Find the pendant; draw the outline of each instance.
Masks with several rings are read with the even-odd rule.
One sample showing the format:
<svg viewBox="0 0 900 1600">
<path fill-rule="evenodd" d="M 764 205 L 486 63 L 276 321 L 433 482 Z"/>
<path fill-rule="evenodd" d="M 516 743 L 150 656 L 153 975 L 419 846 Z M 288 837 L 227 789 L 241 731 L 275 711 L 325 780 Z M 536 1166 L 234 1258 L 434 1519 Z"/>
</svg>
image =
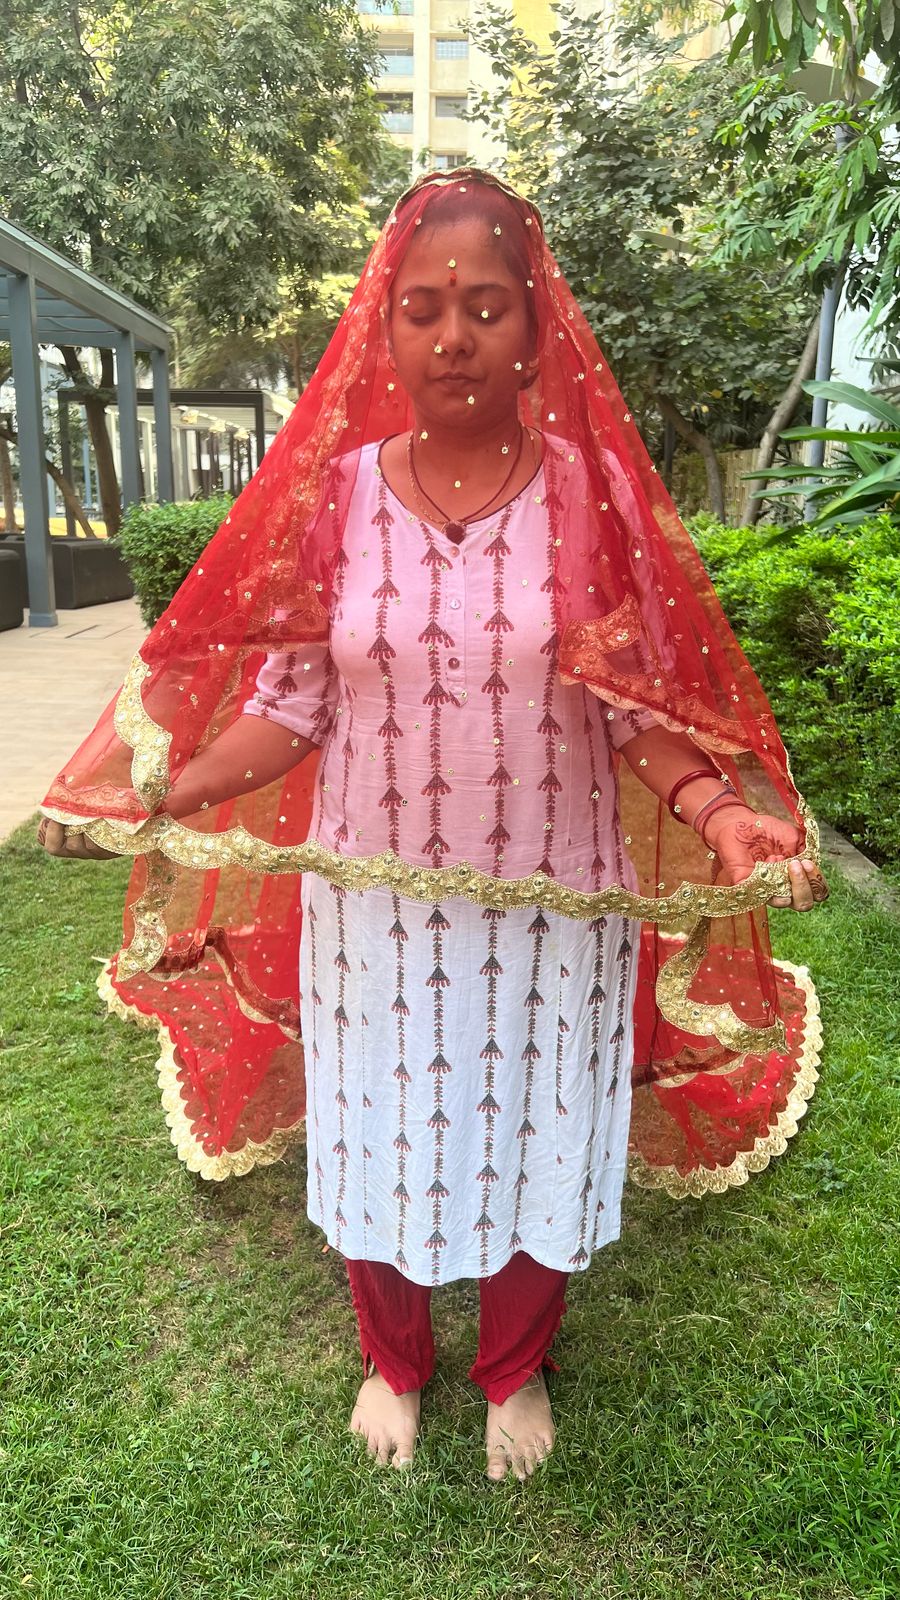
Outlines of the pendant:
<svg viewBox="0 0 900 1600">
<path fill-rule="evenodd" d="M 466 530 L 465 524 L 458 521 L 449 521 L 444 526 L 443 531 L 446 537 L 456 544 L 459 544 L 465 536 Z"/>
</svg>

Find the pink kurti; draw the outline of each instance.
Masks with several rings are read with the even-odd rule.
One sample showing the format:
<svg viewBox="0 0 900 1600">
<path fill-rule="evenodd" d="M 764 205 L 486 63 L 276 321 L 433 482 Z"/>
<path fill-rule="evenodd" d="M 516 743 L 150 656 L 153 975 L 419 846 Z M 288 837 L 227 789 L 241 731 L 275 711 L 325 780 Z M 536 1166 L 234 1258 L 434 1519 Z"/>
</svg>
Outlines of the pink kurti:
<svg viewBox="0 0 900 1600">
<path fill-rule="evenodd" d="M 618 1236 L 630 1112 L 631 1022 L 638 925 L 612 914 L 584 923 L 532 908 L 493 912 L 456 897 L 429 906 L 387 890 L 345 891 L 308 872 L 303 879 L 300 1000 L 308 1079 L 308 1214 L 347 1257 L 388 1261 L 419 1283 L 495 1273 L 520 1247 L 545 1265 L 566 1271 L 586 1267 L 592 1250 Z M 615 711 L 581 687 L 560 684 L 550 602 L 552 543 L 544 502 L 544 470 L 501 511 L 470 525 L 460 547 L 405 509 L 379 473 L 377 445 L 363 449 L 338 569 L 328 645 L 268 658 L 247 709 L 323 744 L 310 837 L 350 856 L 391 850 L 413 865 L 446 866 L 462 860 L 495 875 L 518 878 L 538 869 L 571 886 L 592 889 L 635 880 L 623 848 L 611 751 L 654 722 L 650 714 Z"/>
</svg>

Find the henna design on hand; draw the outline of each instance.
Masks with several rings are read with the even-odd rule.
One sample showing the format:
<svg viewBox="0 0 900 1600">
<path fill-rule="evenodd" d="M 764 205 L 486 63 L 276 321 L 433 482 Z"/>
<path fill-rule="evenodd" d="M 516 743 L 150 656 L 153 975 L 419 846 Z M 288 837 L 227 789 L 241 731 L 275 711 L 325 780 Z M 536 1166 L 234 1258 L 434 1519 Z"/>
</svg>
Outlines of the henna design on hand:
<svg viewBox="0 0 900 1600">
<path fill-rule="evenodd" d="M 742 818 L 735 825 L 736 838 L 745 846 L 754 861 L 763 861 L 773 855 L 781 855 L 781 847 L 779 843 L 765 827 L 758 822 L 751 822 Z"/>
</svg>

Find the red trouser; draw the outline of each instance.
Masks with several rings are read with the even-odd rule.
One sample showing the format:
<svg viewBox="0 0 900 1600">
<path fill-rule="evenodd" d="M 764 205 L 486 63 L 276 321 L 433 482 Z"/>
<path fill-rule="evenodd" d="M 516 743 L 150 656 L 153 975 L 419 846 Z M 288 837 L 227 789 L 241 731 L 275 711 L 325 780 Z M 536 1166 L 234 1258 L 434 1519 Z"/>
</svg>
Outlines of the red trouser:
<svg viewBox="0 0 900 1600">
<path fill-rule="evenodd" d="M 520 1250 L 493 1276 L 479 1279 L 480 1311 L 478 1355 L 468 1374 L 490 1401 L 500 1404 L 543 1365 L 558 1370 L 547 1354 L 567 1308 L 564 1297 L 569 1274 L 537 1264 L 528 1254 Z M 346 1260 L 346 1265 L 359 1327 L 364 1375 L 372 1362 L 395 1394 L 421 1388 L 434 1371 L 434 1346 L 430 1313 L 431 1287 L 409 1281 L 388 1262 Z"/>
</svg>

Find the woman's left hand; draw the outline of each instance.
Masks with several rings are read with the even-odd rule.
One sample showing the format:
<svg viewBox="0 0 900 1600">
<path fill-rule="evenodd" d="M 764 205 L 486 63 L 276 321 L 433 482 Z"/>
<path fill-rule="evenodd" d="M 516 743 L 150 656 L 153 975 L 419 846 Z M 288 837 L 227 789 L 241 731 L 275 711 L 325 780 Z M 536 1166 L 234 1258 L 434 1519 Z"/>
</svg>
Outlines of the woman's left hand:
<svg viewBox="0 0 900 1600">
<path fill-rule="evenodd" d="M 722 808 L 710 818 L 704 832 L 709 846 L 719 858 L 720 866 L 714 881 L 718 883 L 737 883 L 747 878 L 756 863 L 787 860 L 790 877 L 790 895 L 775 895 L 766 903 L 776 907 L 789 907 L 798 911 L 809 911 L 828 897 L 829 889 L 820 868 L 810 859 L 798 855 L 804 844 L 803 832 L 793 824 L 763 813 L 756 813 L 749 807 L 728 806 Z"/>
</svg>

